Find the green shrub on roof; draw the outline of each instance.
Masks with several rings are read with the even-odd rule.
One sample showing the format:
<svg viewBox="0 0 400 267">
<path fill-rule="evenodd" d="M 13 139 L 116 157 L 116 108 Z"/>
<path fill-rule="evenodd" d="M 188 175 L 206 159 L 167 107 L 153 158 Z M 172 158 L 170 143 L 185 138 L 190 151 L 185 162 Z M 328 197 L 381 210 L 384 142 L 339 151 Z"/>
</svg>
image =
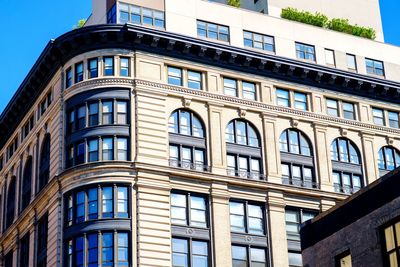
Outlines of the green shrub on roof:
<svg viewBox="0 0 400 267">
<path fill-rule="evenodd" d="M 281 14 L 282 18 L 299 22 L 308 24 L 319 27 L 326 28 L 336 31 L 370 39 L 376 39 L 376 33 L 373 28 L 358 26 L 360 25 L 353 25 L 349 23 L 348 19 L 334 18 L 329 20 L 327 16 L 318 12 L 314 14 L 307 11 L 300 11 L 294 8 L 289 7 L 287 8 L 283 8 Z"/>
</svg>

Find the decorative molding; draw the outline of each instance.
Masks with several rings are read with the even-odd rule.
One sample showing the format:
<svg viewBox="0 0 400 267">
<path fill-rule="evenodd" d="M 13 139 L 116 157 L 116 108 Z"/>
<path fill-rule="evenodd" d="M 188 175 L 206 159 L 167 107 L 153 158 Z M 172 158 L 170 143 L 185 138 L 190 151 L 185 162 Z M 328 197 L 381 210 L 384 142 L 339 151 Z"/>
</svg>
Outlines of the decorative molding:
<svg viewBox="0 0 400 267">
<path fill-rule="evenodd" d="M 299 124 L 299 120 L 292 118 L 290 121 L 291 127 L 296 128 L 297 128 Z"/>
<path fill-rule="evenodd" d="M 236 97 L 232 97 L 220 94 L 212 93 L 199 90 L 195 90 L 183 87 L 180 87 L 143 80 L 139 79 L 135 79 L 133 83 L 136 86 L 144 86 L 147 88 L 159 89 L 174 92 L 178 94 L 183 94 L 212 99 L 216 101 L 223 101 L 235 106 L 240 105 L 247 106 L 258 110 L 263 109 L 267 112 L 272 111 L 278 113 L 278 117 L 282 114 L 288 114 L 284 117 L 291 116 L 289 117 L 298 116 L 306 118 L 313 122 L 315 127 L 322 126 L 329 127 L 327 126 L 332 126 L 332 123 L 336 123 L 348 125 L 347 129 L 351 129 L 355 127 L 365 128 L 367 130 L 372 130 L 373 132 L 380 131 L 387 133 L 400 135 L 400 130 L 394 128 L 384 127 L 358 121 L 345 119 L 306 111 L 279 106 L 275 106 L 270 104 L 254 101 L 242 99 Z M 321 122 L 315 123 L 316 120 L 321 120 L 325 121 L 325 124 Z"/>
<path fill-rule="evenodd" d="M 340 128 L 340 134 L 342 137 L 346 137 L 348 134 L 348 129 L 341 127 Z"/>
<path fill-rule="evenodd" d="M 241 108 L 239 108 L 238 113 L 240 118 L 245 118 L 247 111 L 247 109 Z"/>
<path fill-rule="evenodd" d="M 394 142 L 394 138 L 389 136 L 387 136 L 386 139 L 388 145 L 392 146 Z"/>
<path fill-rule="evenodd" d="M 192 98 L 185 97 L 182 99 L 183 107 L 188 108 L 190 107 L 192 100 Z"/>
</svg>

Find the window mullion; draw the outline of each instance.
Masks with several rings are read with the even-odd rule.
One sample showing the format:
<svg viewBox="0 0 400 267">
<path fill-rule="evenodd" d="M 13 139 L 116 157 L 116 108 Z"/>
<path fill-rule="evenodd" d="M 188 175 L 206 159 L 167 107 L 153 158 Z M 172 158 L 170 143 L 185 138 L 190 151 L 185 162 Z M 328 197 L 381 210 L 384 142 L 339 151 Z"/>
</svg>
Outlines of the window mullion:
<svg viewBox="0 0 400 267">
<path fill-rule="evenodd" d="M 245 221 L 245 232 L 248 233 L 249 233 L 249 218 L 248 213 L 249 215 L 248 210 L 248 203 L 247 201 L 244 203 L 245 207 L 245 215 L 244 213 L 245 219 L 244 217 Z"/>
<path fill-rule="evenodd" d="M 191 195 L 189 192 L 189 195 L 188 193 L 186 197 L 187 201 L 187 216 L 188 220 L 187 225 L 190 226 L 191 224 Z"/>
<path fill-rule="evenodd" d="M 102 192 L 101 187 L 102 186 L 98 185 L 97 196 L 97 200 L 98 204 L 97 202 L 98 218 L 101 219 L 102 219 L 102 205 L 103 207 L 102 198 Z"/>
</svg>

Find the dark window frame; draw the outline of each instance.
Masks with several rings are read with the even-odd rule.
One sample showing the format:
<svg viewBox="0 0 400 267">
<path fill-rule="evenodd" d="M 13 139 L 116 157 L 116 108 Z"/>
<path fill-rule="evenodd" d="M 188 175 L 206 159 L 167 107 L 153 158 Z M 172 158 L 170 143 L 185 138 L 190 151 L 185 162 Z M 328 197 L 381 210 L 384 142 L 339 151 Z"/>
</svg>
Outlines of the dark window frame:
<svg viewBox="0 0 400 267">
<path fill-rule="evenodd" d="M 303 43 L 299 42 L 295 42 L 296 51 L 296 55 L 297 59 L 299 59 L 306 60 L 311 62 L 316 63 L 316 53 L 315 46 L 313 45 Z M 308 49 L 312 49 L 312 53 L 310 53 L 309 54 Z M 309 58 L 310 56 L 311 54 L 311 59 Z"/>
<path fill-rule="evenodd" d="M 209 39 L 216 40 L 223 42 L 229 43 L 230 41 L 230 30 L 229 26 L 224 25 L 205 21 L 201 20 L 197 20 L 197 36 Z M 212 32 L 216 37 L 217 38 L 211 37 L 210 36 L 210 32 Z M 223 32 L 221 28 L 226 29 L 226 33 Z M 214 28 L 214 26 L 216 31 L 209 30 L 211 29 L 209 28 Z M 205 33 L 205 35 L 201 34 L 199 34 L 200 31 Z M 200 24 L 204 24 L 205 27 L 199 26 Z"/>
<path fill-rule="evenodd" d="M 232 199 L 229 202 L 229 206 L 232 202 L 233 203 L 243 204 L 244 210 L 244 215 L 243 213 L 244 221 L 244 231 L 236 231 L 232 230 L 232 225 L 230 225 L 231 227 L 230 232 L 233 233 L 246 235 L 259 236 L 267 236 L 267 212 L 265 203 L 259 203 L 259 202 L 244 200 Z M 250 204 L 252 206 L 257 206 L 255 207 L 261 208 L 262 214 L 262 234 L 254 233 L 250 232 L 249 225 L 250 225 L 249 220 L 251 216 L 249 216 L 249 208 Z M 232 212 L 229 212 L 230 216 L 232 216 Z"/>
<path fill-rule="evenodd" d="M 250 31 L 243 30 L 243 36 L 244 46 L 247 47 L 258 49 L 265 51 L 272 52 L 270 53 L 275 53 L 275 40 L 274 36 L 263 34 L 258 33 Z M 256 48 L 255 43 L 260 43 L 262 44 L 262 48 L 257 47 Z M 258 36 L 262 39 L 262 42 L 255 40 L 257 35 Z M 266 39 L 270 39 L 273 41 L 271 42 L 267 42 Z M 247 36 L 251 38 L 246 38 L 246 35 L 251 35 L 251 37 Z M 251 41 L 251 45 L 245 45 L 247 40 L 247 44 L 250 44 Z M 270 48 L 272 49 L 266 49 L 266 47 Z"/>
</svg>

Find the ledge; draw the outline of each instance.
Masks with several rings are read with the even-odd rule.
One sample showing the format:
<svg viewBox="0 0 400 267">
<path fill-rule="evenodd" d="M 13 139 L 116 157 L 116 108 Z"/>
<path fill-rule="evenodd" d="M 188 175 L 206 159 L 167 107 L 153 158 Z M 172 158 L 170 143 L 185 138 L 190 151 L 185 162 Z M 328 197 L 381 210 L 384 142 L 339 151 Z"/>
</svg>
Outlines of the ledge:
<svg viewBox="0 0 400 267">
<path fill-rule="evenodd" d="M 400 83 L 383 79 L 340 70 L 305 62 L 220 44 L 209 41 L 153 29 L 144 28 L 136 25 L 126 24 L 124 25 L 102 25 L 90 26 L 71 31 L 49 42 L 7 106 L 0 116 L 0 135 L 4 137 L 0 142 L 0 149 L 2 149 L 8 139 L 34 102 L 45 88 L 52 77 L 65 62 L 77 55 L 90 51 L 108 48 L 119 48 L 144 51 L 225 68 L 233 70 L 302 84 L 356 95 L 394 103 L 400 103 Z"/>
</svg>

